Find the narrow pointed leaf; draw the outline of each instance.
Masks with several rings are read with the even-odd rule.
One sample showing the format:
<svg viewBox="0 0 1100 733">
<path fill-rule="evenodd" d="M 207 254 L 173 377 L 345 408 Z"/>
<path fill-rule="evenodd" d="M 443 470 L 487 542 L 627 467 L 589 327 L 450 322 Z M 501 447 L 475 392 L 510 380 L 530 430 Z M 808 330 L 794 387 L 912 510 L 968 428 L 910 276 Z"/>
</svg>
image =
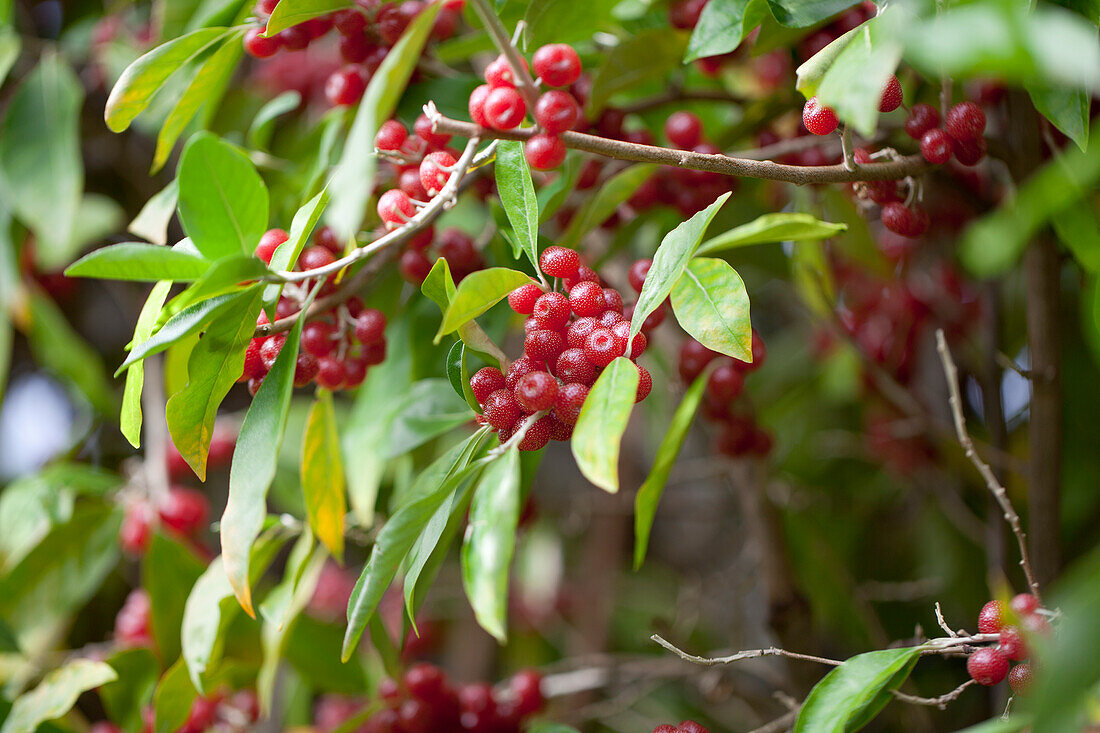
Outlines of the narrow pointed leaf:
<svg viewBox="0 0 1100 733">
<path fill-rule="evenodd" d="M 496 267 L 482 270 L 471 274 L 462 280 L 447 307 L 435 340 L 437 344 L 442 336 L 455 330 L 482 314 L 505 297 L 516 288 L 532 281 L 530 277 L 521 272 L 506 268 Z"/>
<path fill-rule="evenodd" d="M 120 416 L 120 429 L 127 441 L 135 448 L 140 447 L 142 420 L 141 396 L 144 385 L 144 362 L 138 362 L 130 367 L 127 373 Z M 150 336 L 172 284 L 170 281 L 161 281 L 154 286 L 137 320 L 132 343 L 142 342 Z"/>
<path fill-rule="evenodd" d="M 539 268 L 538 238 L 539 209 L 529 166 L 527 162 L 521 142 L 503 140 L 498 142 L 494 167 L 497 187 L 502 205 L 521 248 L 528 257 L 537 272 Z"/>
<path fill-rule="evenodd" d="M 234 305 L 239 294 L 228 294 L 200 302 L 181 311 L 172 317 L 150 338 L 134 346 L 125 360 L 116 372 L 115 377 L 132 364 L 153 354 L 160 353 L 177 341 L 198 331 Z"/>
<path fill-rule="evenodd" d="M 332 396 L 330 392 L 321 390 L 308 415 L 303 441 L 301 465 L 301 483 L 310 525 L 318 538 L 338 560 L 343 557 L 344 546 L 344 523 L 347 510 L 345 495 L 345 483 Z"/>
<path fill-rule="evenodd" d="M 351 0 L 282 0 L 275 8 L 268 21 L 265 35 L 272 36 L 287 28 L 294 26 L 306 21 L 345 8 L 353 7 Z"/>
<path fill-rule="evenodd" d="M 640 377 L 637 366 L 627 359 L 619 356 L 608 366 L 593 385 L 585 401 L 577 421 L 571 441 L 571 448 L 579 470 L 590 482 L 611 494 L 619 490 L 618 463 L 621 441 L 635 402 Z"/>
<path fill-rule="evenodd" d="M 920 655 L 920 647 L 913 647 L 869 652 L 852 657 L 830 672 L 814 686 L 799 712 L 794 728 L 794 733 L 843 733 L 856 730 L 868 723 L 890 699 L 889 691 L 896 689 L 905 681 Z"/>
<path fill-rule="evenodd" d="M 64 271 L 67 277 L 83 277 L 118 280 L 155 282 L 160 280 L 187 282 L 201 278 L 211 266 L 211 262 L 201 257 L 166 246 L 134 242 L 126 242 L 107 246 L 96 250 L 78 260 Z"/>
<path fill-rule="evenodd" d="M 70 711 L 82 693 L 115 680 L 117 676 L 113 669 L 105 663 L 84 659 L 77 659 L 47 674 L 37 687 L 16 699 L 2 727 L 0 733 L 33 733 L 40 724 L 62 717 Z"/>
<path fill-rule="evenodd" d="M 703 242 L 695 253 L 699 255 L 757 244 L 790 241 L 810 241 L 832 237 L 847 230 L 847 224 L 826 222 L 806 213 L 791 213 L 783 212 L 762 215 L 753 221 L 722 233 Z"/>
</svg>

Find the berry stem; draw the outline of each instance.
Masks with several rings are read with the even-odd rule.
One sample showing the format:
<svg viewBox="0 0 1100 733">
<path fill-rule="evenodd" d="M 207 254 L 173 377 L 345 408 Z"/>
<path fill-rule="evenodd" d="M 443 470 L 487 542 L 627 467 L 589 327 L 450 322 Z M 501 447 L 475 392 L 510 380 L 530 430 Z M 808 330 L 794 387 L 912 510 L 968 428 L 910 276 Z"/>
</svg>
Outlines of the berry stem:
<svg viewBox="0 0 1100 733">
<path fill-rule="evenodd" d="M 843 156 L 843 163 L 845 170 L 852 172 L 856 171 L 858 167 L 854 159 L 854 153 L 851 129 L 846 123 L 842 128 L 841 139 L 841 144 Z"/>
<path fill-rule="evenodd" d="M 517 48 L 493 9 L 489 5 L 487 0 L 471 0 L 473 7 L 493 41 L 507 61 L 512 70 L 518 91 L 522 94 L 530 110 L 533 110 L 539 95 L 538 89 Z"/>
</svg>

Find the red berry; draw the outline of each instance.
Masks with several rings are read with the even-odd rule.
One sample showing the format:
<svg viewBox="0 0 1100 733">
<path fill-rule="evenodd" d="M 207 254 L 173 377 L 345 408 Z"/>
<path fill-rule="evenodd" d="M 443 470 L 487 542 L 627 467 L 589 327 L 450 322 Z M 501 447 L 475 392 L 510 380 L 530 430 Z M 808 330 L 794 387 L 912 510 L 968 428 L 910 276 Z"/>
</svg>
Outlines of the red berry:
<svg viewBox="0 0 1100 733">
<path fill-rule="evenodd" d="M 523 409 L 530 413 L 547 410 L 554 406 L 558 391 L 558 383 L 548 372 L 538 371 L 525 374 L 516 384 L 514 392 L 517 401 Z"/>
<path fill-rule="evenodd" d="M 892 202 L 883 206 L 881 214 L 882 223 L 887 229 L 897 234 L 907 237 L 918 237 L 926 231 L 928 224 L 927 217 L 915 207 L 906 207 L 902 202 Z"/>
<path fill-rule="evenodd" d="M 134 555 L 141 555 L 147 550 L 152 536 L 153 514 L 150 506 L 143 502 L 136 502 L 127 507 L 119 531 L 119 543 L 124 552 Z"/>
<path fill-rule="evenodd" d="M 293 382 L 296 387 L 304 387 L 314 380 L 318 373 L 319 369 L 319 361 L 313 354 L 302 352 L 298 354 L 295 365 L 295 370 Z"/>
<path fill-rule="evenodd" d="M 550 439 L 551 427 L 553 420 L 548 416 L 541 417 L 532 425 L 528 429 L 524 437 L 517 446 L 520 451 L 532 451 L 539 450 L 546 446 Z"/>
<path fill-rule="evenodd" d="M 522 96 L 512 87 L 498 87 L 491 90 L 485 99 L 483 107 L 485 118 L 488 122 L 488 126 L 500 130 L 508 130 L 517 127 L 523 120 L 526 115 L 526 104 Z"/>
<path fill-rule="evenodd" d="M 587 358 L 582 348 L 568 348 L 561 353 L 555 364 L 555 374 L 565 382 L 589 385 L 595 381 L 597 375 L 595 367 Z"/>
<path fill-rule="evenodd" d="M 547 371 L 545 363 L 526 356 L 514 361 L 510 367 L 506 376 L 506 387 L 511 391 L 522 377 L 527 374 L 536 371 Z"/>
<path fill-rule="evenodd" d="M 1009 659 L 1017 661 L 1025 659 L 1030 655 L 1023 635 L 1018 627 L 1009 625 L 1002 628 L 997 648 L 1005 654 Z"/>
<path fill-rule="evenodd" d="M 610 329 L 604 328 L 596 328 L 586 339 L 584 350 L 587 359 L 598 367 L 605 367 L 624 353 L 618 339 Z"/>
<path fill-rule="evenodd" d="M 821 105 L 816 96 L 810 98 L 805 104 L 803 112 L 803 122 L 806 129 L 811 133 L 817 135 L 827 135 L 835 131 L 839 123 L 837 116 L 831 108 Z"/>
<path fill-rule="evenodd" d="M 354 9 L 348 9 L 337 11 L 332 14 L 333 25 L 340 34 L 346 36 L 355 36 L 364 34 L 367 24 L 366 16 Z"/>
<path fill-rule="evenodd" d="M 1008 675 L 1008 682 L 1014 694 L 1025 696 L 1030 692 L 1030 688 L 1032 681 L 1032 675 L 1030 665 L 1026 664 L 1018 664 L 1012 668 Z"/>
<path fill-rule="evenodd" d="M 978 629 L 980 633 L 987 634 L 999 633 L 1005 624 L 1005 615 L 1006 607 L 1004 602 L 999 600 L 991 600 L 984 605 L 979 613 L 978 622 Z"/>
<path fill-rule="evenodd" d="M 1021 593 L 1013 597 L 1009 604 L 1010 608 L 1020 617 L 1035 613 L 1040 607 L 1039 599 L 1029 593 Z"/>
<path fill-rule="evenodd" d="M 286 339 L 285 334 L 278 334 L 269 338 L 261 345 L 260 352 L 260 357 L 265 369 L 270 370 L 277 358 Z"/>
<path fill-rule="evenodd" d="M 677 111 L 668 117 L 664 126 L 664 132 L 666 137 L 672 145 L 684 150 L 691 150 L 702 142 L 702 123 L 696 114 L 686 111 Z"/>
<path fill-rule="evenodd" d="M 733 364 L 724 364 L 712 372 L 707 383 L 707 391 L 711 398 L 717 402 L 727 404 L 738 397 L 743 389 L 744 379 L 739 370 Z"/>
<path fill-rule="evenodd" d="M 545 701 L 541 689 L 542 676 L 535 670 L 525 670 L 517 673 L 510 679 L 509 686 L 511 691 L 515 698 L 516 710 L 520 717 L 528 717 L 540 711 L 544 705 Z"/>
<path fill-rule="evenodd" d="M 1009 670 L 1009 660 L 1003 653 L 991 647 L 984 647 L 973 652 L 967 660 L 967 669 L 972 679 L 985 686 L 993 686 L 1004 680 Z"/>
<path fill-rule="evenodd" d="M 560 137 L 547 133 L 539 133 L 534 135 L 526 141 L 524 148 L 525 157 L 530 167 L 536 170 L 551 170 L 561 166 L 566 156 L 566 146 Z"/>
<path fill-rule="evenodd" d="M 554 363 L 565 347 L 564 338 L 558 330 L 538 329 L 525 334 L 524 349 L 526 355 L 534 360 L 545 362 Z"/>
<path fill-rule="evenodd" d="M 694 339 L 689 339 L 683 345 L 680 352 L 679 369 L 681 376 L 685 382 L 692 382 L 700 375 L 708 364 L 716 357 L 717 353 L 704 346 Z"/>
<path fill-rule="evenodd" d="M 403 278 L 407 281 L 416 285 L 420 285 L 430 272 L 432 264 L 422 252 L 410 249 L 402 253 L 399 263 L 399 270 Z"/>
<path fill-rule="evenodd" d="M 359 358 L 349 358 L 345 360 L 345 378 L 343 386 L 344 389 L 351 389 L 359 386 L 366 378 L 369 366 L 367 359 L 361 357 Z"/>
<path fill-rule="evenodd" d="M 593 317 L 583 317 L 577 319 L 570 324 L 567 331 L 567 340 L 569 347 L 573 348 L 582 349 L 587 336 L 601 324 Z"/>
<path fill-rule="evenodd" d="M 332 73 L 325 84 L 325 95 L 331 105 L 338 106 L 349 106 L 357 103 L 365 91 L 366 83 L 358 67 L 349 66 Z"/>
<path fill-rule="evenodd" d="M 1033 635 L 1047 636 L 1051 631 L 1051 626 L 1048 620 L 1037 613 L 1028 615 L 1023 617 L 1020 625 L 1026 634 Z"/>
<path fill-rule="evenodd" d="M 534 304 L 533 313 L 541 328 L 552 330 L 561 330 L 568 323 L 570 312 L 571 301 L 562 294 L 557 292 L 548 292 L 539 297 Z"/>
<path fill-rule="evenodd" d="M 336 327 L 330 323 L 323 321 L 313 321 L 304 326 L 301 337 L 301 346 L 302 350 L 316 357 L 322 357 L 332 353 L 336 346 Z"/>
<path fill-rule="evenodd" d="M 909 116 L 905 124 L 906 133 L 915 140 L 920 140 L 926 132 L 938 126 L 940 121 L 939 112 L 932 106 L 922 103 L 912 105 Z"/>
<path fill-rule="evenodd" d="M 565 442 L 571 439 L 573 431 L 573 425 L 568 425 L 552 414 L 549 416 L 550 424 L 550 440 Z M 522 525 L 522 519 L 521 517 L 521 527 Z"/>
<path fill-rule="evenodd" d="M 340 54 L 343 60 L 350 64 L 363 64 L 377 47 L 370 43 L 365 35 L 360 34 L 358 35 L 342 35 L 338 44 Z"/>
<path fill-rule="evenodd" d="M 475 398 L 479 404 L 484 404 L 489 395 L 496 390 L 504 389 L 506 385 L 504 374 L 498 368 L 492 367 L 484 367 L 476 372 L 470 379 L 470 386 Z"/>
<path fill-rule="evenodd" d="M 513 311 L 522 315 L 532 315 L 536 300 L 543 294 L 543 290 L 538 284 L 532 283 L 528 283 L 517 288 L 508 295 L 508 302 Z"/>
<path fill-rule="evenodd" d="M 372 308 L 363 310 L 356 319 L 355 330 L 355 337 L 362 344 L 374 344 L 383 340 L 387 321 L 385 316 L 381 311 Z"/>
<path fill-rule="evenodd" d="M 306 248 L 300 255 L 298 261 L 298 266 L 301 271 L 305 272 L 328 266 L 335 261 L 335 257 L 331 251 L 323 247 L 317 245 Z"/>
<path fill-rule="evenodd" d="M 631 347 L 628 355 L 626 348 L 632 323 L 625 319 L 612 325 L 611 329 L 619 341 L 620 347 L 625 355 L 634 360 L 643 353 L 647 345 L 647 338 L 643 333 L 638 333 L 630 343 Z"/>
<path fill-rule="evenodd" d="M 560 387 L 554 409 L 554 415 L 562 422 L 567 425 L 574 425 L 577 419 L 589 392 L 589 387 L 583 384 L 575 383 L 566 383 Z"/>
<path fill-rule="evenodd" d="M 953 152 L 954 145 L 951 137 L 940 128 L 933 128 L 923 135 L 920 142 L 920 149 L 923 156 L 930 164 L 944 164 L 950 159 Z"/>
<path fill-rule="evenodd" d="M 624 321 L 630 321 L 622 313 L 608 308 L 603 311 L 596 319 L 599 325 L 610 328 Z M 625 340 L 624 347 L 625 349 Z"/>
<path fill-rule="evenodd" d="M 265 339 L 252 339 L 246 349 L 243 372 L 238 381 L 246 381 L 250 379 L 262 376 L 267 371 L 260 357 L 260 349 Z"/>
<path fill-rule="evenodd" d="M 561 87 L 568 86 L 574 83 L 580 78 L 581 70 L 581 63 L 578 55 L 572 47 L 566 44 L 549 44 L 539 48 L 532 57 L 532 64 L 535 74 L 545 85 L 553 87 Z"/>
<path fill-rule="evenodd" d="M 579 282 L 585 281 L 600 284 L 600 279 L 597 273 L 589 267 L 585 265 L 581 265 L 578 270 L 577 277 L 565 278 L 563 284 L 567 291 Z"/>
<path fill-rule="evenodd" d="M 620 292 L 613 288 L 602 288 L 606 310 L 613 311 L 617 314 L 622 315 L 624 311 L 624 304 L 622 296 Z"/>
<path fill-rule="evenodd" d="M 558 90 L 551 90 L 542 94 L 537 101 L 534 113 L 535 121 L 542 127 L 545 132 L 555 135 L 572 129 L 580 117 L 581 112 L 579 105 L 573 96 L 566 91 Z"/>
<path fill-rule="evenodd" d="M 452 135 L 439 132 L 434 129 L 434 124 L 430 118 L 425 114 L 421 113 L 414 122 L 414 131 L 417 136 L 428 144 L 432 148 L 441 148 L 451 141 Z"/>
<path fill-rule="evenodd" d="M 114 635 L 116 640 L 120 643 L 127 646 L 144 646 L 153 644 L 151 632 L 151 603 L 148 593 L 143 589 L 139 588 L 130 592 L 116 617 Z"/>
<path fill-rule="evenodd" d="M 268 58 L 276 54 L 282 47 L 282 41 L 278 36 L 266 38 L 262 35 L 266 28 L 254 27 L 245 32 L 243 44 L 246 52 L 253 57 L 263 59 Z"/>
<path fill-rule="evenodd" d="M 392 189 L 383 193 L 379 199 L 377 206 L 377 212 L 387 229 L 394 229 L 403 225 L 416 214 L 416 209 L 409 196 L 405 193 L 397 189 Z"/>
<path fill-rule="evenodd" d="M 255 6 L 256 14 L 260 16 L 270 16 L 278 4 L 279 0 L 258 0 Z"/>
<path fill-rule="evenodd" d="M 255 250 L 255 255 L 266 264 L 270 264 L 272 256 L 278 247 L 289 239 L 289 235 L 285 230 L 279 229 L 271 229 L 264 233 L 261 237 L 258 245 Z"/>
<path fill-rule="evenodd" d="M 569 303 L 572 310 L 577 316 L 596 316 L 602 313 L 606 308 L 603 291 L 597 283 L 585 281 L 576 284 L 569 291 Z"/>
<path fill-rule="evenodd" d="M 540 268 L 546 275 L 559 278 L 575 277 L 579 271 L 580 261 L 579 255 L 574 249 L 553 245 L 544 250 L 540 257 Z"/>
<path fill-rule="evenodd" d="M 669 18 L 670 24 L 677 28 L 686 30 L 694 28 L 697 24 L 707 0 L 674 0 L 669 7 Z"/>
<path fill-rule="evenodd" d="M 902 89 L 899 81 L 896 76 L 891 76 L 887 81 L 884 86 L 878 109 L 883 113 L 889 113 L 901 106 L 903 99 Z"/>
<path fill-rule="evenodd" d="M 649 372 L 642 366 L 635 364 L 639 374 L 639 381 L 636 396 L 636 403 L 643 401 L 650 394 L 652 387 L 652 378 Z"/>
<path fill-rule="evenodd" d="M 422 186 L 429 196 L 434 196 L 440 191 L 450 178 L 451 172 L 457 161 L 451 154 L 445 151 L 430 152 L 422 161 L 419 170 L 419 176 Z"/>
<path fill-rule="evenodd" d="M 387 44 L 392 46 L 399 40 L 411 21 L 423 10 L 424 4 L 418 0 L 405 0 L 405 2 L 384 3 L 378 11 L 376 17 L 375 28 L 379 35 Z"/>
<path fill-rule="evenodd" d="M 372 366 L 380 364 L 384 362 L 386 355 L 386 342 L 383 340 L 376 343 L 363 346 L 361 356 L 367 366 Z"/>
<path fill-rule="evenodd" d="M 206 522 L 209 511 L 209 502 L 201 492 L 184 487 L 171 487 L 163 503 L 158 508 L 158 513 L 163 524 L 185 535 L 191 535 L 201 530 Z"/>
<path fill-rule="evenodd" d="M 490 124 L 485 112 L 485 102 L 493 88 L 486 84 L 477 87 L 471 92 L 468 105 L 468 110 L 471 118 L 475 123 L 484 128 L 489 128 Z"/>
<path fill-rule="evenodd" d="M 683 720 L 679 725 L 678 729 L 679 733 L 710 733 L 708 729 L 696 722 L 691 720 Z"/>
<path fill-rule="evenodd" d="M 508 389 L 498 389 L 490 394 L 486 399 L 484 405 L 484 414 L 490 425 L 499 429 L 510 428 L 520 416 L 520 407 L 515 398 L 512 391 Z"/>
<path fill-rule="evenodd" d="M 678 730 L 676 726 L 668 724 L 657 725 L 653 730 L 652 733 L 678 733 Z"/>
<path fill-rule="evenodd" d="M 403 124 L 396 120 L 388 120 L 381 125 L 375 139 L 375 147 L 381 150 L 394 151 L 400 150 L 408 136 L 408 132 Z"/>
<path fill-rule="evenodd" d="M 488 85 L 494 88 L 516 88 L 516 82 L 512 68 L 504 54 L 499 56 L 487 66 L 483 75 Z M 526 61 L 523 61 L 523 67 L 528 69 Z"/>
<path fill-rule="evenodd" d="M 344 363 L 333 356 L 327 356 L 320 359 L 318 363 L 318 372 L 315 378 L 318 385 L 329 390 L 339 390 L 344 384 L 346 374 Z"/>
<path fill-rule="evenodd" d="M 984 158 L 986 151 L 986 142 L 984 138 L 979 137 L 978 139 L 962 141 L 955 139 L 955 158 L 963 165 L 968 166 L 974 166 Z"/>
<path fill-rule="evenodd" d="M 645 279 L 652 265 L 652 259 L 641 259 L 634 262 L 630 268 L 628 274 L 628 281 L 632 289 L 640 293 L 644 284 Z"/>
<path fill-rule="evenodd" d="M 314 245 L 322 247 L 337 255 L 341 254 L 343 250 L 334 230 L 331 227 L 325 226 L 320 228 L 314 233 L 313 240 Z"/>
<path fill-rule="evenodd" d="M 290 51 L 300 51 L 306 49 L 312 39 L 306 29 L 302 25 L 297 25 L 281 31 L 278 35 L 284 47 Z"/>
<path fill-rule="evenodd" d="M 747 363 L 738 359 L 734 359 L 734 366 L 739 370 L 744 373 L 755 371 L 763 366 L 767 357 L 767 351 L 766 346 L 762 338 L 756 330 L 752 328 L 752 342 L 751 346 L 752 358 L 751 363 Z"/>
<path fill-rule="evenodd" d="M 945 116 L 944 125 L 947 133 L 956 140 L 965 142 L 979 139 L 983 134 L 986 124 L 986 118 L 981 108 L 973 102 L 967 101 L 955 105 L 948 110 Z"/>
</svg>

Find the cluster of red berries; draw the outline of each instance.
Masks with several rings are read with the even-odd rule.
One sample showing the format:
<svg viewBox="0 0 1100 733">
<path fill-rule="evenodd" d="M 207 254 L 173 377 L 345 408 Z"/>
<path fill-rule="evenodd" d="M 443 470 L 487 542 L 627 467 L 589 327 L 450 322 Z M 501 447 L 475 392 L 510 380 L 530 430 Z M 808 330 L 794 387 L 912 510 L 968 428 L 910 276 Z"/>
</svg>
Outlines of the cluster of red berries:
<svg viewBox="0 0 1100 733">
<path fill-rule="evenodd" d="M 400 682 L 387 679 L 381 683 L 379 691 L 384 707 L 368 719 L 358 730 L 363 733 L 517 733 L 526 719 L 543 709 L 545 702 L 541 689 L 541 676 L 533 670 L 521 671 L 512 677 L 506 685 L 495 688 L 485 682 L 454 687 L 442 669 L 427 663 L 420 663 L 408 668 Z M 321 731 L 332 731 L 363 709 L 362 703 L 353 699 L 326 694 L 318 701 L 314 713 L 314 725 Z"/>
<path fill-rule="evenodd" d="M 204 733 L 209 730 L 243 733 L 253 729 L 260 713 L 258 698 L 254 690 L 242 689 L 229 696 L 217 693 L 209 697 L 197 697 L 193 702 L 186 722 L 174 733 Z M 122 728 L 110 722 L 100 721 L 92 725 L 89 729 L 90 733 L 122 733 Z M 142 733 L 153 733 L 155 718 L 154 710 L 151 706 L 142 710 L 143 724 Z"/>
<path fill-rule="evenodd" d="M 653 733 L 710 733 L 708 729 L 702 725 L 692 720 L 684 720 L 679 725 L 665 724 L 659 725 L 653 729 Z"/>
<path fill-rule="evenodd" d="M 1051 631 L 1050 623 L 1044 615 L 1038 599 L 1032 594 L 1017 594 L 1007 603 L 997 600 L 990 601 L 981 609 L 978 619 L 979 634 L 998 634 L 998 645 L 977 649 L 967 658 L 967 669 L 972 679 L 985 686 L 995 686 L 1007 677 L 1014 694 L 1027 694 L 1032 678 L 1032 671 L 1029 664 L 1023 663 L 1010 667 L 1010 662 L 1024 662 L 1030 655 L 1026 637 L 1048 635 Z"/>
<path fill-rule="evenodd" d="M 268 39 L 264 37 L 267 19 L 277 6 L 280 0 L 259 0 L 255 8 L 255 15 L 263 24 L 254 26 L 247 31 L 243 41 L 245 50 L 254 58 L 267 59 L 282 51 L 304 51 L 314 42 L 324 37 L 335 28 L 339 35 L 339 54 L 346 65 L 331 72 L 325 84 L 325 95 L 331 105 L 338 106 L 354 105 L 361 98 L 371 77 L 377 70 L 393 45 L 397 42 L 408 26 L 428 4 L 420 0 L 405 0 L 401 2 L 383 3 L 378 0 L 355 0 L 354 6 L 305 21 L 282 31 Z M 433 38 L 444 39 L 454 35 L 465 0 L 448 0 L 440 10 L 433 27 Z"/>
<path fill-rule="evenodd" d="M 810 133 L 821 136 L 830 134 L 838 128 L 839 121 L 833 109 L 822 104 L 815 95 L 806 101 L 802 114 L 803 124 Z M 892 112 L 901 106 L 903 99 L 902 89 L 899 81 L 896 76 L 891 76 L 884 85 L 878 108 L 880 112 L 885 113 Z"/>
<path fill-rule="evenodd" d="M 636 402 L 644 400 L 653 388 L 650 373 L 635 361 L 647 347 L 647 332 L 659 325 L 667 313 L 664 304 L 646 319 L 639 334 L 629 341 L 633 306 L 626 308 L 620 291 L 604 285 L 593 269 L 581 264 L 576 250 L 550 245 L 539 258 L 542 273 L 562 281 L 565 292 L 547 291 L 534 282 L 519 287 L 507 297 L 513 311 L 528 317 L 525 323 L 524 356 L 512 363 L 506 375 L 494 367 L 482 368 L 471 377 L 470 386 L 484 413 L 478 419 L 498 432 L 501 442 L 509 440 L 533 414 L 544 413 L 527 430 L 517 447 L 521 450 L 539 450 L 551 440 L 568 441 L 592 384 L 615 358 L 624 356 L 633 361 L 640 374 Z M 630 269 L 630 285 L 639 293 L 651 261 L 642 259 Z"/>
<path fill-rule="evenodd" d="M 312 382 L 328 390 L 354 389 L 364 381 L 369 367 L 384 362 L 386 351 L 385 330 L 386 316 L 379 310 L 365 307 L 360 298 L 352 297 L 304 326 L 295 368 L 294 385 L 301 388 Z M 250 393 L 255 395 L 286 341 L 285 333 L 253 338 L 246 351 L 243 372 L 238 381 L 247 382 Z M 301 271 L 306 272 L 331 265 L 341 251 L 337 238 L 331 228 L 323 227 L 314 232 L 313 245 L 301 252 L 297 265 Z M 268 264 L 276 249 L 290 237 L 283 229 L 273 229 L 265 233 L 256 249 L 256 256 Z M 284 295 L 277 304 L 275 312 L 277 319 L 290 316 L 300 311 L 300 301 Z M 334 289 L 334 274 L 325 275 L 319 295 L 325 295 Z M 266 312 L 261 312 L 257 319 L 257 325 L 270 323 Z"/>
<path fill-rule="evenodd" d="M 921 103 L 913 105 L 905 125 L 906 134 L 919 142 L 922 155 L 929 162 L 935 164 L 947 163 L 953 156 L 964 166 L 974 166 L 985 156 L 986 146 L 983 135 L 986 125 L 986 117 L 980 106 L 970 100 L 955 105 L 948 110 L 940 128 L 940 114 L 933 106 Z"/>
<path fill-rule="evenodd" d="M 582 118 L 580 104 L 574 95 L 562 89 L 551 89 L 541 94 L 530 111 L 540 130 L 525 142 L 525 156 L 530 166 L 537 170 L 549 170 L 560 166 L 566 156 L 566 148 L 560 137 L 561 133 L 575 128 Z M 485 68 L 484 77 L 486 83 L 475 88 L 469 98 L 468 109 L 472 120 L 480 126 L 497 130 L 510 130 L 520 125 L 528 114 L 527 102 L 517 88 L 513 70 L 507 59 L 502 54 Z M 575 50 L 567 44 L 549 44 L 539 48 L 532 57 L 532 66 L 538 81 L 549 87 L 569 87 L 577 82 L 581 74 L 581 62 Z M 525 70 L 528 63 L 523 60 Z"/>
<path fill-rule="evenodd" d="M 147 550 L 155 527 L 159 524 L 184 538 L 193 539 L 205 529 L 209 513 L 209 503 L 205 495 L 194 489 L 181 486 L 173 486 L 162 501 L 155 505 L 148 499 L 134 500 L 126 506 L 119 533 L 119 542 L 123 550 L 132 555 L 141 555 Z"/>
<path fill-rule="evenodd" d="M 722 361 L 709 375 L 700 409 L 703 415 L 721 427 L 715 445 L 719 452 L 730 457 L 740 457 L 748 455 L 765 456 L 773 449 L 773 439 L 770 433 L 757 425 L 753 417 L 735 412 L 735 402 L 743 391 L 745 377 L 762 367 L 767 357 L 767 348 L 755 328 L 752 335 L 753 360 L 750 364 L 731 357 L 721 355 L 692 338 L 685 341 L 679 354 L 679 373 L 685 384 L 691 384 L 716 358 Z"/>
</svg>

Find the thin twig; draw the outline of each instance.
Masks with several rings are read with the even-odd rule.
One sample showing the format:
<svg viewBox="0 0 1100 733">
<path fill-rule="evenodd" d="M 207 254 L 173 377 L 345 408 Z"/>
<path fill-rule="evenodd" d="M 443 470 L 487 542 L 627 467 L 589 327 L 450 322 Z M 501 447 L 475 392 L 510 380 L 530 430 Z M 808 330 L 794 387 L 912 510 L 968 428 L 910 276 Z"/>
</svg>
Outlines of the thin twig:
<svg viewBox="0 0 1100 733">
<path fill-rule="evenodd" d="M 946 622 L 939 602 L 936 602 L 934 607 L 938 625 L 951 637 L 957 637 L 958 635 Z"/>
<path fill-rule="evenodd" d="M 720 666 L 747 659 L 776 656 L 815 662 L 832 666 L 839 666 L 843 661 L 798 653 L 774 647 L 740 651 L 732 655 L 717 657 L 704 657 L 693 655 L 679 649 L 659 635 L 655 634 L 649 638 L 686 661 L 703 666 Z"/>
<path fill-rule="evenodd" d="M 937 697 L 928 698 L 911 695 L 895 690 L 891 692 L 898 700 L 911 704 L 934 707 L 941 709 L 945 709 L 948 704 L 956 699 L 968 688 L 977 682 L 973 679 L 969 679 L 951 691 Z"/>
<path fill-rule="evenodd" d="M 964 450 L 966 456 L 980 473 L 1003 512 L 1004 519 L 1008 522 L 1017 541 L 1021 558 L 1020 563 L 1031 593 L 1041 600 L 1039 587 L 1033 572 L 1027 547 L 1026 538 L 1019 516 L 1014 509 L 1005 490 L 989 466 L 978 455 L 967 429 L 963 412 L 957 369 L 948 349 L 943 329 L 937 329 L 936 334 L 937 350 L 940 356 L 949 391 L 949 402 L 958 439 Z"/>
<path fill-rule="evenodd" d="M 750 731 L 750 733 L 779 733 L 790 729 L 795 721 L 797 717 L 800 707 L 789 711 L 782 716 L 764 725 Z"/>
</svg>

